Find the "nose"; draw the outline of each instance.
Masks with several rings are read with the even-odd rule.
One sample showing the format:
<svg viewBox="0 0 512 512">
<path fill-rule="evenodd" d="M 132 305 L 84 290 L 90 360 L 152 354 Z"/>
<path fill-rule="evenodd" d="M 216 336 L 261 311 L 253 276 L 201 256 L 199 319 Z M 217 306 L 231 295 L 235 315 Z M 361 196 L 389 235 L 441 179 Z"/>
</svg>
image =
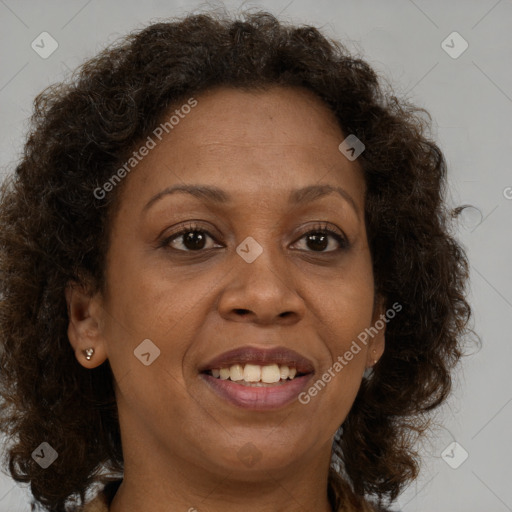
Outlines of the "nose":
<svg viewBox="0 0 512 512">
<path fill-rule="evenodd" d="M 225 319 L 234 321 L 247 322 L 258 324 L 271 324 L 290 325 L 296 323 L 305 315 L 305 304 L 297 289 L 296 277 L 292 276 L 292 271 L 284 256 L 264 250 L 262 254 L 251 263 L 245 261 L 236 254 L 234 256 L 235 260 L 233 270 L 228 274 L 229 281 L 223 290 L 218 305 L 220 315 Z"/>
</svg>

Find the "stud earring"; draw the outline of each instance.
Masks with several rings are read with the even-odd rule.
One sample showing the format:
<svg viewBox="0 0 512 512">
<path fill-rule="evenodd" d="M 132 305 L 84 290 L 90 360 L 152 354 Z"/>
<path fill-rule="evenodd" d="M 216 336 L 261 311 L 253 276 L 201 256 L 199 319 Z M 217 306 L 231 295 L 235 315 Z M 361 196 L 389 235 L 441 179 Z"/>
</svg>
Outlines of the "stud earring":
<svg viewBox="0 0 512 512">
<path fill-rule="evenodd" d="M 83 351 L 87 360 L 90 361 L 94 353 L 94 348 L 89 348 Z"/>
<path fill-rule="evenodd" d="M 374 358 L 373 364 L 375 365 L 378 361 L 378 359 Z M 376 349 L 372 350 L 372 352 L 374 355 L 375 358 L 376 350 L 374 350 Z"/>
</svg>

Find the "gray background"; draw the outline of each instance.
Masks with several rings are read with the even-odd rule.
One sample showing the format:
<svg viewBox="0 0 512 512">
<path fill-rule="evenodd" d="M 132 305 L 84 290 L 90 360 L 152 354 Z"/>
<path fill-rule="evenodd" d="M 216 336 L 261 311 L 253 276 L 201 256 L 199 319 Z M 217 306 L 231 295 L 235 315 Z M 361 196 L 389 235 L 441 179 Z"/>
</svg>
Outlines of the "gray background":
<svg viewBox="0 0 512 512">
<path fill-rule="evenodd" d="M 398 95 L 406 95 L 418 105 L 426 108 L 434 118 L 434 135 L 445 154 L 449 167 L 449 204 L 454 205 L 468 203 L 477 207 L 466 211 L 456 235 L 467 249 L 471 263 L 471 303 L 475 313 L 474 326 L 483 341 L 482 348 L 462 362 L 451 401 L 439 411 L 438 420 L 444 425 L 420 448 L 424 461 L 421 477 L 400 497 L 397 505 L 405 512 L 452 512 L 457 510 L 496 512 L 512 511 L 511 473 L 508 468 L 512 450 L 510 439 L 512 408 L 510 321 L 512 314 L 511 270 L 512 224 L 512 186 L 510 128 L 512 116 L 512 0 L 446 1 L 396 0 L 392 1 L 300 0 L 277 0 L 254 2 L 226 2 L 227 9 L 238 10 L 242 7 L 262 7 L 292 22 L 315 24 L 331 36 L 343 40 L 352 51 L 361 55 L 392 83 Z M 1 112 L 0 135 L 1 173 L 11 172 L 21 150 L 33 99 L 44 87 L 61 79 L 82 62 L 121 35 L 157 19 L 184 14 L 205 6 L 204 2 L 154 1 L 143 4 L 135 0 L 102 2 L 96 0 L 35 2 L 0 0 L 0 104 Z M 0 474 L 0 512 L 20 512 L 28 509 L 27 489 L 18 486 L 8 477 Z M 58 48 L 48 59 L 42 59 L 30 46 L 42 31 L 49 32 L 58 43 Z M 468 49 L 457 58 L 450 57 L 440 44 L 455 30 L 469 43 Z M 470 454 L 467 460 L 456 469 L 451 468 L 441 453 L 455 440 Z M 461 47 L 456 40 L 448 43 L 456 50 Z"/>
</svg>

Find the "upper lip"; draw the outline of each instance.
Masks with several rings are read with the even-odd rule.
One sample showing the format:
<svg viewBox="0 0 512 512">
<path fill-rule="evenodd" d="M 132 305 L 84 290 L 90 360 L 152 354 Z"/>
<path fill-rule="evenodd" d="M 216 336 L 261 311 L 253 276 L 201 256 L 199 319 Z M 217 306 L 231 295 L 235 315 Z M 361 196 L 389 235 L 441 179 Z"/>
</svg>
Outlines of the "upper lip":
<svg viewBox="0 0 512 512">
<path fill-rule="evenodd" d="M 306 374 L 314 372 L 314 368 L 313 364 L 310 360 L 294 351 L 283 347 L 277 347 L 269 349 L 258 348 L 251 346 L 243 346 L 221 354 L 200 367 L 200 372 L 204 372 L 213 369 L 227 368 L 235 364 L 253 364 L 263 366 L 272 364 L 285 365 L 296 368 L 298 373 L 302 373 Z"/>
</svg>

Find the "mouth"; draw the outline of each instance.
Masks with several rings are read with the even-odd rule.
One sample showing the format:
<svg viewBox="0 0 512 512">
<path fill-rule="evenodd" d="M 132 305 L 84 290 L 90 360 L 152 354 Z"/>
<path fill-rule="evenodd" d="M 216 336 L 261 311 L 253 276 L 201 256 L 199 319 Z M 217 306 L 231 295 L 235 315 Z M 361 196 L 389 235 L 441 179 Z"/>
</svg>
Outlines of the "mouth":
<svg viewBox="0 0 512 512">
<path fill-rule="evenodd" d="M 286 382 L 307 375 L 307 373 L 298 372 L 294 366 L 273 364 L 264 366 L 253 364 L 247 364 L 243 365 L 239 363 L 227 367 L 210 369 L 203 372 L 204 374 L 209 375 L 216 379 L 223 380 L 227 380 L 251 387 L 264 387 L 276 385 L 281 385 Z"/>
<path fill-rule="evenodd" d="M 253 347 L 242 347 L 218 356 L 200 368 L 200 377 L 217 396 L 231 404 L 241 408 L 264 411 L 284 407 L 294 401 L 307 384 L 314 373 L 314 367 L 310 360 L 291 350 L 280 347 L 272 349 L 260 349 Z"/>
</svg>

